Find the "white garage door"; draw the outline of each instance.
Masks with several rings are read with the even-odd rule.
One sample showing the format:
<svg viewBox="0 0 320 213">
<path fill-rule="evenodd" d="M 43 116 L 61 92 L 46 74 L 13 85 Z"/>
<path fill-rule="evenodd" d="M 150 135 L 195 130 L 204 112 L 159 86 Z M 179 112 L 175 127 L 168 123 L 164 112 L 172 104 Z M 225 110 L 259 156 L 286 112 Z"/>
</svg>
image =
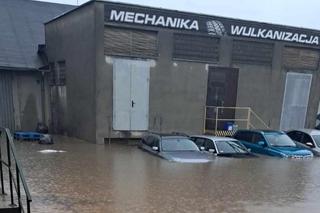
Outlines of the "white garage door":
<svg viewBox="0 0 320 213">
<path fill-rule="evenodd" d="M 147 61 L 130 60 L 122 59 L 115 59 L 113 65 L 113 126 L 114 130 L 148 130 L 149 110 L 149 84 L 150 66 Z"/>
<path fill-rule="evenodd" d="M 281 119 L 280 128 L 281 130 L 298 129 L 305 127 L 306 115 L 308 106 L 310 89 L 312 78 L 312 74 L 306 74 L 300 73 L 288 72 L 287 74 L 283 105 Z"/>
</svg>

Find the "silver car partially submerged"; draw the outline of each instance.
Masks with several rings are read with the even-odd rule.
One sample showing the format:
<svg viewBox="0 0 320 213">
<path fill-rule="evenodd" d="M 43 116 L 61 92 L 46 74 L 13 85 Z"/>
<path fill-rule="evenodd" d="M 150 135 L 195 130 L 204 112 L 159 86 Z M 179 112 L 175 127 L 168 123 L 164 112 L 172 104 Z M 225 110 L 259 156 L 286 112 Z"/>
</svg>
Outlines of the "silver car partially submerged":
<svg viewBox="0 0 320 213">
<path fill-rule="evenodd" d="M 148 134 L 144 136 L 138 146 L 140 148 L 152 154 L 173 162 L 190 163 L 205 163 L 209 162 L 213 159 L 209 154 L 201 152 L 194 142 L 190 140 L 187 136 L 171 134 L 159 134 L 151 133 L 153 134 Z"/>
<path fill-rule="evenodd" d="M 193 135 L 195 136 L 190 136 L 191 140 L 193 140 L 200 149 L 201 150 L 212 154 L 216 156 L 227 157 L 243 158 L 248 157 L 256 157 L 256 155 L 252 154 L 241 142 L 235 139 L 226 137 L 221 137 L 206 135 Z"/>
<path fill-rule="evenodd" d="M 313 152 L 314 156 L 320 157 L 320 130 L 312 129 L 299 129 L 295 130 L 291 130 L 287 132 L 287 135 L 300 147 L 306 148 L 307 149 Z"/>
</svg>

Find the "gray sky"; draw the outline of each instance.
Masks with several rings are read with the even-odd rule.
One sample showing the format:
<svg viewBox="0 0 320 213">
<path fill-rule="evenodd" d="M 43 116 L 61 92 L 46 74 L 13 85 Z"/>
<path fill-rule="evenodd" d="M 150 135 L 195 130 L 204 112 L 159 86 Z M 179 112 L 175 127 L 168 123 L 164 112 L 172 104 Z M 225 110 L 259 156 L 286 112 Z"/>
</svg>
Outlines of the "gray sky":
<svg viewBox="0 0 320 213">
<path fill-rule="evenodd" d="M 318 29 L 320 30 L 320 11 L 319 13 L 320 4 L 320 0 L 240 0 L 185 0 L 120 0 L 124 2 L 159 7 L 178 10 L 209 14 L 210 15 L 215 15 L 238 18 L 256 21 L 260 21 L 279 24 L 289 25 L 299 27 Z M 63 3 L 76 5 L 77 3 L 81 4 L 89 0 L 38 0 L 41 1 Z"/>
</svg>

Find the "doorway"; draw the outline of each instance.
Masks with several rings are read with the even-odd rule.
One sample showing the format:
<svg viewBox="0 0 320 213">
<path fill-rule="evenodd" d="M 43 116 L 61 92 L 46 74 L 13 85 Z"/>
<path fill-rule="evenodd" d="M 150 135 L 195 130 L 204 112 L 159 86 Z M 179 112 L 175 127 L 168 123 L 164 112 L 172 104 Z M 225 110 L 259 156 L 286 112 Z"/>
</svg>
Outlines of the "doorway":
<svg viewBox="0 0 320 213">
<path fill-rule="evenodd" d="M 149 112 L 149 89 L 150 67 L 149 62 L 140 60 L 115 59 L 113 66 L 113 130 L 132 131 L 137 131 L 148 130 Z"/>
<path fill-rule="evenodd" d="M 207 96 L 206 105 L 216 107 L 235 107 L 237 98 L 238 79 L 238 75 L 239 71 L 237 68 L 219 67 L 209 67 L 208 79 L 207 90 Z M 216 112 L 215 108 L 208 108 L 206 117 L 209 118 L 206 122 L 206 127 L 209 129 L 215 129 L 215 123 L 212 119 L 216 118 Z M 219 110 L 219 114 L 218 117 L 221 119 L 235 119 L 235 112 L 233 109 L 227 110 L 221 109 L 223 110 Z M 218 122 L 218 129 L 222 129 L 227 121 L 225 122 Z"/>
<path fill-rule="evenodd" d="M 297 73 L 293 72 L 288 72 L 286 76 L 286 81 L 284 95 L 282 111 L 280 125 L 280 130 L 299 129 L 304 128 L 305 126 L 306 117 L 309 99 L 310 90 L 312 78 L 312 74 Z"/>
</svg>

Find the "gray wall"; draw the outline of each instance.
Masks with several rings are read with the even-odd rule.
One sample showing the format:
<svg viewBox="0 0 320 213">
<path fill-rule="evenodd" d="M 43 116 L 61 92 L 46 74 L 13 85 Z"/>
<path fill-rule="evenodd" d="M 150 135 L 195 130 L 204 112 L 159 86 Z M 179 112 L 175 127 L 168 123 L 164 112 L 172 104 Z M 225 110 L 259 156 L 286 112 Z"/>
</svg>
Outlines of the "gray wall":
<svg viewBox="0 0 320 213">
<path fill-rule="evenodd" d="M 193 134 L 200 134 L 203 130 L 204 107 L 206 102 L 207 84 L 207 77 L 208 73 L 206 68 L 206 64 L 200 63 L 177 61 L 172 60 L 173 36 L 172 32 L 166 31 L 160 31 L 158 35 L 159 41 L 159 54 L 160 56 L 156 63 L 155 67 L 151 69 L 150 78 L 150 108 L 149 125 L 151 130 L 167 132 L 178 131 Z"/>
<path fill-rule="evenodd" d="M 37 122 L 43 122 L 47 123 L 48 120 L 45 120 L 44 116 L 47 115 L 46 118 L 48 117 L 47 103 L 43 107 L 42 104 L 41 85 L 42 77 L 41 73 L 37 71 L 16 71 L 8 70 L 6 71 L 1 71 L 0 80 L 0 93 L 5 92 L 1 96 L 1 113 L 0 125 L 10 128 L 12 131 L 16 130 L 31 131 L 35 131 L 37 126 Z M 4 82 L 7 86 L 6 90 L 4 91 Z"/>
<path fill-rule="evenodd" d="M 239 78 L 238 89 L 237 106 L 250 107 L 263 119 L 263 121 L 273 129 L 279 129 L 281 117 L 287 72 L 309 73 L 313 75 L 312 85 L 311 85 L 309 102 L 305 126 L 307 128 L 314 128 L 320 97 L 319 79 L 319 67 L 315 70 L 308 70 L 301 68 L 288 68 L 283 65 L 283 49 L 285 48 L 285 44 L 280 42 L 275 42 L 274 46 L 272 63 L 270 66 L 260 65 L 238 64 L 232 64 L 233 67 L 239 68 Z M 257 127 L 262 129 L 263 127 Z"/>
<path fill-rule="evenodd" d="M 15 72 L 14 75 L 13 84 L 15 88 L 14 91 L 14 101 L 15 108 L 19 111 L 17 111 L 18 115 L 16 115 L 17 122 L 16 123 L 16 128 L 25 131 L 35 131 L 38 122 L 42 121 L 41 85 L 41 76 L 40 72 Z"/>
<path fill-rule="evenodd" d="M 69 14 L 62 19 L 59 19 L 46 24 L 45 28 L 46 38 L 46 43 L 48 52 L 49 62 L 56 62 L 60 60 L 66 60 L 66 74 L 67 84 L 66 88 L 67 100 L 67 131 L 70 136 L 81 138 L 93 142 L 95 141 L 95 123 L 96 107 L 95 96 L 95 47 L 95 15 L 94 4 L 89 4 Z M 60 120 L 64 120 L 62 117 Z"/>
<path fill-rule="evenodd" d="M 203 133 L 203 128 L 204 108 L 206 100 L 207 84 L 207 64 L 190 62 L 176 61 L 172 61 L 173 35 L 172 31 L 166 30 L 161 30 L 158 34 L 159 57 L 155 60 L 150 59 L 152 65 L 150 71 L 149 119 L 149 130 L 166 132 L 179 131 L 194 134 Z M 96 3 L 96 23 L 97 27 L 96 36 L 97 45 L 96 86 L 96 124 L 97 132 L 96 139 L 98 143 L 103 143 L 104 138 L 115 137 L 125 137 L 130 135 L 126 135 L 120 132 L 112 131 L 112 119 L 113 111 L 112 94 L 113 81 L 112 72 L 113 71 L 112 62 L 113 56 L 104 56 L 103 43 L 104 21 L 103 16 L 104 3 Z"/>
<path fill-rule="evenodd" d="M 219 60 L 218 64 L 212 64 L 172 60 L 173 36 L 173 31 L 164 29 L 150 28 L 158 31 L 159 57 L 151 60 L 150 81 L 149 130 L 167 132 L 180 131 L 192 134 L 203 132 L 204 116 L 204 109 L 206 102 L 208 66 L 219 66 L 239 68 L 239 78 L 237 100 L 237 106 L 251 107 L 268 125 L 275 129 L 279 128 L 282 108 L 285 79 L 288 69 L 282 64 L 282 55 L 284 44 L 280 42 L 268 42 L 273 45 L 272 57 L 267 64 L 237 63 L 232 62 L 233 38 L 225 37 L 220 38 Z M 67 130 L 69 135 L 103 144 L 105 138 L 126 137 L 132 135 L 121 132 L 117 132 L 112 130 L 113 67 L 112 63 L 113 57 L 104 55 L 104 4 L 100 2 L 93 2 L 69 14 L 46 25 L 46 40 L 50 62 L 62 60 L 66 60 L 67 70 Z M 307 127 L 313 126 L 320 97 L 318 81 L 319 77 L 318 71 L 303 71 L 314 73 L 308 112 L 307 119 Z"/>
</svg>

